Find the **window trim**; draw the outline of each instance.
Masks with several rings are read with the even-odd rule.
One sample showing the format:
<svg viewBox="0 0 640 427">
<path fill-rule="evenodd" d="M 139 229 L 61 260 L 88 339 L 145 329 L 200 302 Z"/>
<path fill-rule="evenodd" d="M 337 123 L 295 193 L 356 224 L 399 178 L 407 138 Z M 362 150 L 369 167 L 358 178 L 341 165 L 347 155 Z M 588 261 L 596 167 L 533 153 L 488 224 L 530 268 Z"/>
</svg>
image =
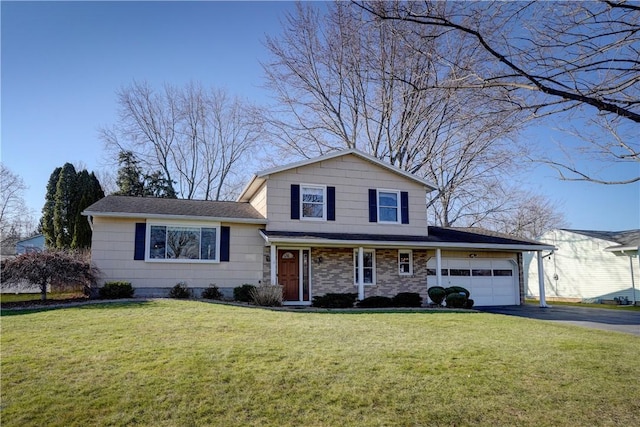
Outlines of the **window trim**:
<svg viewBox="0 0 640 427">
<path fill-rule="evenodd" d="M 146 223 L 145 248 L 145 262 L 156 263 L 190 263 L 207 264 L 220 263 L 221 253 L 221 224 L 218 222 L 205 223 L 207 222 L 192 222 L 170 221 L 155 221 Z M 216 229 L 216 259 L 188 259 L 182 258 L 178 259 L 172 258 L 150 258 L 151 232 L 152 226 L 171 227 L 182 227 L 199 228 L 202 234 L 202 228 Z M 199 253 L 201 253 L 201 248 L 199 248 Z"/>
<path fill-rule="evenodd" d="M 376 189 L 377 217 L 378 223 L 387 224 L 401 224 L 401 191 L 392 189 Z M 383 220 L 381 214 L 381 208 L 391 208 L 391 206 L 382 206 L 380 199 L 380 193 L 392 193 L 396 194 L 396 207 L 395 205 L 396 213 L 396 221 L 391 221 Z"/>
<path fill-rule="evenodd" d="M 299 213 L 300 211 L 299 219 L 307 221 L 327 221 L 327 185 L 311 184 L 305 184 L 301 183 L 299 189 L 300 187 L 299 206 Z M 303 208 L 304 202 L 304 189 L 321 189 L 323 193 L 322 212 L 322 217 L 305 217 Z"/>
<path fill-rule="evenodd" d="M 369 251 L 372 255 L 372 282 L 368 283 L 364 282 L 364 286 L 376 286 L 376 250 L 373 248 L 363 248 L 363 254 Z M 353 276 L 354 286 L 358 287 L 358 283 L 356 279 L 357 271 L 358 248 L 353 248 Z"/>
<path fill-rule="evenodd" d="M 398 274 L 401 276 L 412 276 L 413 274 L 413 250 L 411 249 L 399 249 L 398 252 Z M 401 254 L 408 254 L 409 256 L 409 261 L 408 259 L 409 267 L 409 271 L 407 272 L 403 272 L 401 268 L 402 263 L 401 260 Z"/>
</svg>

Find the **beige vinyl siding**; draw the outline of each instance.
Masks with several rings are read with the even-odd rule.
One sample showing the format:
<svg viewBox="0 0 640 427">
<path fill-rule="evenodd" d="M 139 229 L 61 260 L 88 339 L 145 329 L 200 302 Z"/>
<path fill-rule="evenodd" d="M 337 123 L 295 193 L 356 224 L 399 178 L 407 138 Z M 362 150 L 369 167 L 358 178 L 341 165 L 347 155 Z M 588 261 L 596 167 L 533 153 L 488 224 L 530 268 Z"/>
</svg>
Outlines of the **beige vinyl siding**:
<svg viewBox="0 0 640 427">
<path fill-rule="evenodd" d="M 262 216 L 267 217 L 267 186 L 266 181 L 261 187 L 255 194 L 254 196 L 250 201 L 250 203 Z"/>
<path fill-rule="evenodd" d="M 268 230 L 276 230 L 322 232 L 387 234 L 410 235 L 427 235 L 425 187 L 419 184 L 353 155 L 347 155 L 270 175 L 267 181 L 268 191 L 267 208 Z M 336 221 L 291 220 L 290 190 L 292 184 L 310 184 L 332 186 L 336 187 Z M 381 224 L 369 222 L 368 189 L 389 189 L 409 192 L 409 224 Z"/>
<path fill-rule="evenodd" d="M 262 252 L 263 242 L 258 233 L 259 225 L 234 224 L 222 223 L 230 227 L 230 262 L 202 263 L 148 262 L 133 259 L 134 249 L 135 223 L 145 221 L 133 219 L 122 219 L 95 217 L 93 223 L 92 256 L 93 264 L 102 271 L 101 284 L 107 281 L 130 281 L 135 288 L 169 288 L 180 282 L 185 282 L 191 287 L 206 287 L 212 284 L 222 287 L 233 287 L 246 283 L 257 284 L 262 278 Z"/>
<path fill-rule="evenodd" d="M 631 301 L 632 297 L 631 286 L 631 269 L 629 261 L 629 257 L 605 251 L 605 248 L 616 245 L 617 243 L 562 230 L 554 230 L 543 235 L 539 240 L 558 247 L 551 257 L 545 257 L 543 261 L 544 268 L 545 296 L 551 298 L 590 299 L 612 299 L 617 296 L 627 296 Z M 528 296 L 539 297 L 537 257 L 531 253 L 526 256 L 525 266 L 528 270 L 526 287 Z M 638 259 L 634 258 L 633 264 L 636 289 L 640 289 L 640 273 L 638 265 Z M 553 276 L 557 274 L 557 281 Z M 636 291 L 639 298 L 640 291 Z"/>
</svg>

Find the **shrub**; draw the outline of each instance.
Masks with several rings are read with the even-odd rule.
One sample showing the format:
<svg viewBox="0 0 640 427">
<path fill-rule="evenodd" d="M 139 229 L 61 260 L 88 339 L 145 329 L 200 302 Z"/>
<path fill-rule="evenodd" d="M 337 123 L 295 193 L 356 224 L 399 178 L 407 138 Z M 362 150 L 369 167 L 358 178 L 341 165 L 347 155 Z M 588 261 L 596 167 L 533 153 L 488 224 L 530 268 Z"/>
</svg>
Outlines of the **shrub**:
<svg viewBox="0 0 640 427">
<path fill-rule="evenodd" d="M 396 295 L 392 298 L 394 307 L 422 307 L 422 299 L 419 293 L 405 292 L 401 292 Z"/>
<path fill-rule="evenodd" d="M 130 282 L 120 281 L 114 282 L 106 282 L 103 287 L 99 288 L 99 295 L 101 299 L 110 299 L 129 298 L 133 297 L 134 290 Z"/>
<path fill-rule="evenodd" d="M 249 292 L 251 299 L 256 305 L 263 306 L 281 306 L 283 297 L 283 290 L 281 286 L 267 285 L 261 285 L 263 286 L 253 287 Z"/>
<path fill-rule="evenodd" d="M 474 304 L 474 300 L 472 299 L 467 299 L 466 303 L 465 304 L 464 308 L 469 309 L 471 309 L 472 308 Z"/>
<path fill-rule="evenodd" d="M 169 294 L 169 298 L 184 299 L 191 297 L 191 292 L 188 288 L 187 284 L 184 282 L 179 282 L 170 290 Z"/>
<path fill-rule="evenodd" d="M 201 297 L 206 299 L 219 300 L 223 298 L 222 294 L 217 286 L 212 284 L 202 292 Z"/>
<path fill-rule="evenodd" d="M 316 307 L 329 308 L 352 308 L 355 302 L 357 297 L 357 293 L 328 293 L 322 296 L 314 296 L 312 302 L 312 306 Z"/>
<path fill-rule="evenodd" d="M 380 308 L 391 307 L 394 305 L 392 299 L 388 297 L 382 296 L 372 296 L 364 299 L 358 302 L 357 306 L 361 308 Z"/>
<path fill-rule="evenodd" d="M 100 272 L 97 268 L 92 267 L 85 254 L 80 252 L 58 251 L 45 251 L 43 252 L 32 252 L 19 255 L 14 258 L 2 260 L 1 267 L 2 285 L 11 284 L 22 287 L 28 284 L 38 285 L 41 292 L 41 299 L 46 300 L 47 285 L 57 291 L 81 286 L 85 295 L 90 295 L 94 284 Z"/>
<path fill-rule="evenodd" d="M 466 297 L 463 293 L 451 293 L 447 295 L 446 300 L 446 305 L 447 307 L 456 308 L 464 308 L 466 303 L 468 299 Z"/>
<path fill-rule="evenodd" d="M 234 300 L 242 302 L 252 302 L 251 295 L 251 291 L 256 288 L 254 285 L 248 284 L 244 284 L 233 289 Z"/>
<path fill-rule="evenodd" d="M 428 295 L 431 300 L 437 305 L 441 305 L 445 298 L 447 294 L 446 293 L 445 288 L 444 288 L 440 286 L 434 286 L 428 289 Z"/>
<path fill-rule="evenodd" d="M 458 286 L 452 286 L 445 289 L 446 295 L 448 295 L 454 293 L 464 293 L 467 299 L 468 297 L 469 299 L 470 293 L 466 288 Z"/>
</svg>

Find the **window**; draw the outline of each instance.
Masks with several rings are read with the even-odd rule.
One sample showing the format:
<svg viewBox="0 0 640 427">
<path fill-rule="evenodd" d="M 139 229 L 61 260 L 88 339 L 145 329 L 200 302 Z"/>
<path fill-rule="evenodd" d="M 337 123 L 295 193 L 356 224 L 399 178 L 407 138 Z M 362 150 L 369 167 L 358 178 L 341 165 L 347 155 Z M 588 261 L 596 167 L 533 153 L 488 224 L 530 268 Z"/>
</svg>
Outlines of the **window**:
<svg viewBox="0 0 640 427">
<path fill-rule="evenodd" d="M 472 275 L 469 273 L 471 273 L 469 269 L 449 269 L 450 276 L 468 276 Z"/>
<path fill-rule="evenodd" d="M 399 191 L 387 190 L 378 190 L 378 221 L 380 222 L 399 223 L 399 218 Z"/>
<path fill-rule="evenodd" d="M 477 277 L 488 277 L 492 276 L 492 270 L 490 269 L 472 269 L 472 276 Z"/>
<path fill-rule="evenodd" d="M 326 187 L 321 186 L 301 185 L 301 218 L 306 219 L 311 219 L 324 220 L 326 217 L 326 209 L 325 198 Z"/>
<path fill-rule="evenodd" d="M 434 268 L 428 268 L 427 271 L 427 275 L 432 276 L 436 276 L 437 270 Z M 448 276 L 448 269 L 441 269 L 441 275 L 444 276 Z"/>
<path fill-rule="evenodd" d="M 399 275 L 412 275 L 413 273 L 412 264 L 413 266 L 412 257 L 412 250 L 398 250 L 398 259 Z"/>
<path fill-rule="evenodd" d="M 206 227 L 175 225 L 151 225 L 148 227 L 148 260 L 166 261 L 170 260 L 177 261 L 218 261 L 219 236 L 218 227 Z"/>
<path fill-rule="evenodd" d="M 371 285 L 375 284 L 375 249 L 364 249 L 363 254 L 363 281 L 365 285 Z M 358 273 L 358 250 L 354 249 L 354 283 L 357 287 L 359 278 Z"/>
<path fill-rule="evenodd" d="M 500 277 L 512 276 L 513 274 L 512 270 L 508 269 L 494 269 L 493 272 L 493 276 Z"/>
</svg>

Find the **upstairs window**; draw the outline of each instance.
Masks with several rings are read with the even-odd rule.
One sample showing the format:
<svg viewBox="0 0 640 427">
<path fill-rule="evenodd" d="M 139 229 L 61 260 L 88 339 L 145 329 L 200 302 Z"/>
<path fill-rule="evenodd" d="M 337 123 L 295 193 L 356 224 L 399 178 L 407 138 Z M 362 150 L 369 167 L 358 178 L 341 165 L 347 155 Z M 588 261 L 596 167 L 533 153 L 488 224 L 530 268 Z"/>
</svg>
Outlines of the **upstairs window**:
<svg viewBox="0 0 640 427">
<path fill-rule="evenodd" d="M 326 187 L 322 186 L 300 185 L 301 197 L 301 218 L 305 219 L 326 220 Z"/>
<path fill-rule="evenodd" d="M 383 190 L 378 190 L 378 221 L 380 222 L 399 223 L 399 205 L 400 193 L 399 191 Z"/>
</svg>

